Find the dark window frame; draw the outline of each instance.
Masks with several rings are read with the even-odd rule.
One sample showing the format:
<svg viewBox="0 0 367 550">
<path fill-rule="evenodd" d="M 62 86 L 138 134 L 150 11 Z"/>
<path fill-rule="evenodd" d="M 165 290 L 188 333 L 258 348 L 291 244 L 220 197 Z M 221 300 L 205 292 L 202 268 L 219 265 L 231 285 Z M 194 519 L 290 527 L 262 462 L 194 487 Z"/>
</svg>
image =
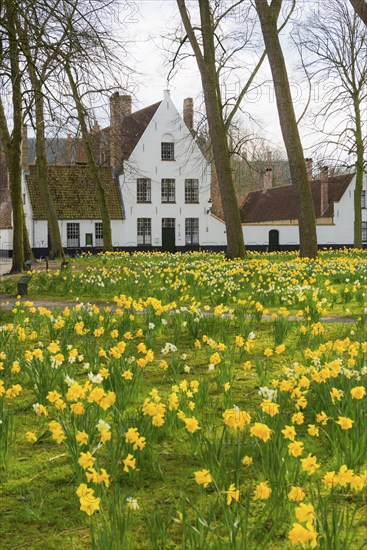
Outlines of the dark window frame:
<svg viewBox="0 0 367 550">
<path fill-rule="evenodd" d="M 161 160 L 164 161 L 174 161 L 175 159 L 175 147 L 173 142 L 161 142 Z"/>
<path fill-rule="evenodd" d="M 185 179 L 185 203 L 188 204 L 198 204 L 199 202 L 199 181 L 200 180 L 191 178 L 192 179 Z"/>
<path fill-rule="evenodd" d="M 149 178 L 137 178 L 137 202 L 138 204 L 147 203 L 151 203 L 151 179 Z"/>
</svg>

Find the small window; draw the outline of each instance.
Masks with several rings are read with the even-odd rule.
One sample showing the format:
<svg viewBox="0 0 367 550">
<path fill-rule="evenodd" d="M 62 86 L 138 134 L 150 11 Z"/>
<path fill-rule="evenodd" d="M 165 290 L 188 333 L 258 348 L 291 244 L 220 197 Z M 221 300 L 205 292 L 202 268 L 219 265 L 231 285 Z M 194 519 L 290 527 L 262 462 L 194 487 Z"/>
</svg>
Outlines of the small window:
<svg viewBox="0 0 367 550">
<path fill-rule="evenodd" d="M 98 247 L 103 247 L 104 242 L 103 241 L 103 223 L 101 222 L 96 222 L 95 225 L 95 246 Z"/>
<path fill-rule="evenodd" d="M 22 200 L 24 206 L 26 203 L 26 195 L 24 192 L 22 196 L 24 198 Z"/>
<path fill-rule="evenodd" d="M 161 202 L 164 203 L 174 203 L 175 201 L 175 180 L 173 179 L 162 179 L 161 188 Z"/>
<path fill-rule="evenodd" d="M 199 203 L 199 186 L 198 179 L 186 179 L 185 182 L 185 203 Z"/>
<path fill-rule="evenodd" d="M 364 209 L 366 208 L 366 192 L 364 189 L 361 193 L 361 208 Z"/>
<path fill-rule="evenodd" d="M 366 243 L 367 241 L 367 222 L 362 222 L 362 243 Z"/>
<path fill-rule="evenodd" d="M 67 247 L 70 248 L 76 248 L 80 246 L 80 227 L 79 223 L 67 223 Z"/>
<path fill-rule="evenodd" d="M 140 245 L 151 245 L 151 219 L 149 218 L 138 218 L 137 221 L 137 244 Z"/>
<path fill-rule="evenodd" d="M 85 235 L 86 243 L 86 247 L 92 247 L 93 245 L 93 234 L 91 233 L 86 233 Z"/>
<path fill-rule="evenodd" d="M 199 219 L 197 218 L 189 218 L 185 219 L 185 244 L 188 245 L 198 245 L 199 243 Z"/>
<path fill-rule="evenodd" d="M 162 228 L 175 228 L 175 218 L 162 218 Z"/>
<path fill-rule="evenodd" d="M 171 161 L 175 160 L 174 153 L 174 143 L 170 142 L 162 142 L 161 145 L 161 160 L 167 161 Z"/>
<path fill-rule="evenodd" d="M 137 181 L 137 203 L 150 203 L 151 201 L 151 180 L 146 178 L 138 178 Z"/>
</svg>

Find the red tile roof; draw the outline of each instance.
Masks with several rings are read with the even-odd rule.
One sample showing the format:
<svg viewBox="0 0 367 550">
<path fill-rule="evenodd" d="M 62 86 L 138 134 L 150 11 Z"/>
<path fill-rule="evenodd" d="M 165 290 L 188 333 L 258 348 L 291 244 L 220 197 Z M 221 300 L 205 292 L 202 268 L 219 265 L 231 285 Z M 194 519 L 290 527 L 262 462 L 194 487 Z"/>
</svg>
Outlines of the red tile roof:
<svg viewBox="0 0 367 550">
<path fill-rule="evenodd" d="M 286 186 L 277 187 L 264 191 L 263 190 L 252 192 L 247 195 L 240 208 L 241 221 L 245 223 L 253 223 L 280 220 L 291 220 L 298 218 L 299 208 L 296 199 L 293 185 L 284 185 Z M 353 173 L 333 176 L 328 178 L 328 205 L 323 214 L 320 210 L 321 206 L 321 184 L 320 180 L 314 180 L 310 182 L 316 217 L 332 217 L 334 214 L 334 202 L 339 201 L 354 177 Z"/>
<path fill-rule="evenodd" d="M 122 120 L 121 127 L 122 153 L 122 157 L 124 160 L 129 158 L 142 136 L 161 103 L 161 101 L 135 112 L 127 116 Z"/>
<path fill-rule="evenodd" d="M 48 182 L 51 195 L 56 211 L 58 220 L 67 219 L 101 219 L 101 211 L 96 191 L 87 166 L 74 166 L 48 166 Z M 112 176 L 111 167 L 100 167 L 99 172 L 102 184 L 106 193 L 107 205 L 111 219 L 124 219 L 122 200 L 118 183 Z M 46 219 L 45 213 L 37 184 L 35 166 L 30 166 L 30 173 L 27 177 L 28 188 L 34 219 Z"/>
<path fill-rule="evenodd" d="M 120 125 L 118 135 L 114 136 L 121 144 L 120 158 L 122 161 L 128 159 L 131 155 L 161 103 L 160 101 L 124 117 Z M 97 134 L 101 139 L 104 135 L 105 148 L 108 152 L 109 156 L 109 145 L 111 137 L 111 127 L 110 126 L 101 130 Z"/>
</svg>

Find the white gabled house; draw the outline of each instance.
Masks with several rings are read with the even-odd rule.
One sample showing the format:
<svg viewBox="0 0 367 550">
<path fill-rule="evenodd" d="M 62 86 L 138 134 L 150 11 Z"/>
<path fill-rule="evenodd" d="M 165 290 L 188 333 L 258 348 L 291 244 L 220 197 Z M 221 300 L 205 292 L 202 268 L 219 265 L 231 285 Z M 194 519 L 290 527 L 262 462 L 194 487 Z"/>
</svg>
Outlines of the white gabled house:
<svg viewBox="0 0 367 550">
<path fill-rule="evenodd" d="M 200 150 L 193 137 L 193 106 L 191 98 L 184 101 L 184 112 L 182 118 L 171 100 L 169 92 L 165 91 L 162 101 L 123 118 L 120 129 L 121 148 L 116 151 L 117 155 L 122 154 L 122 159 L 117 156 L 116 169 L 120 172 L 119 179 L 125 214 L 122 247 L 127 248 L 152 248 L 164 251 L 176 251 L 221 246 L 226 245 L 225 230 L 223 223 L 212 215 L 211 186 L 211 167 Z M 114 95 L 111 99 L 111 121 L 117 120 L 118 116 L 112 113 L 114 109 L 124 110 L 123 106 L 115 105 L 119 101 L 128 101 L 127 97 Z"/>
</svg>

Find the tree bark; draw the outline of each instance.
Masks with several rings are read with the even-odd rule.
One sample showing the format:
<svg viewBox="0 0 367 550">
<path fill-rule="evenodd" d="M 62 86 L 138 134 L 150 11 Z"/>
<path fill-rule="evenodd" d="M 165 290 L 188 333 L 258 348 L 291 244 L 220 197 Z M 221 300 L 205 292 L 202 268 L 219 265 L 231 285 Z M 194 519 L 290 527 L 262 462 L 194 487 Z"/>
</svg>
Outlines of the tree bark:
<svg viewBox="0 0 367 550">
<path fill-rule="evenodd" d="M 367 4 L 365 0 L 350 0 L 350 2 L 356 12 L 362 20 L 367 27 Z"/>
<path fill-rule="evenodd" d="M 28 260 L 35 261 L 35 258 L 30 243 L 28 231 L 26 226 L 24 212 L 23 213 L 23 242 L 24 260 Z"/>
<path fill-rule="evenodd" d="M 279 13 L 283 0 L 272 0 L 270 7 L 266 0 L 254 0 L 260 21 L 264 41 L 271 70 L 274 84 L 278 113 L 283 138 L 287 153 L 294 190 L 299 209 L 299 221 L 300 253 L 301 257 L 315 258 L 317 254 L 317 240 L 314 208 L 303 151 L 295 115 L 286 65 L 278 36 L 277 23 Z"/>
<path fill-rule="evenodd" d="M 44 101 L 40 83 L 35 74 L 30 74 L 34 71 L 34 67 L 29 70 L 34 95 L 35 105 L 36 131 L 36 170 L 37 182 L 47 219 L 51 243 L 51 247 L 49 255 L 51 259 L 60 258 L 64 260 L 65 257 L 55 208 L 50 193 L 48 183 L 47 163 L 45 143 Z"/>
<path fill-rule="evenodd" d="M 238 204 L 234 188 L 228 145 L 228 138 L 223 115 L 220 88 L 215 56 L 214 29 L 209 0 L 200 0 L 201 33 L 203 44 L 203 54 L 198 44 L 189 18 L 184 0 L 176 0 L 186 32 L 195 55 L 202 81 L 206 111 L 214 160 L 222 202 L 227 235 L 227 249 L 226 254 L 228 258 L 243 258 L 246 254 Z"/>
<path fill-rule="evenodd" d="M 22 50 L 27 60 L 27 66 L 34 97 L 36 132 L 36 174 L 37 182 L 48 224 L 48 229 L 50 234 L 51 248 L 49 255 L 51 259 L 60 258 L 64 260 L 64 252 L 55 208 L 49 191 L 45 139 L 44 100 L 42 89 L 42 81 L 37 77 L 36 66 L 36 60 L 32 58 L 29 42 L 26 34 L 19 24 L 18 27 L 21 37 Z"/>
<path fill-rule="evenodd" d="M 71 67 L 66 60 L 63 66 L 68 77 L 73 97 L 77 111 L 78 119 L 80 125 L 84 146 L 85 146 L 90 174 L 95 186 L 100 205 L 103 229 L 103 247 L 104 251 L 113 251 L 111 224 L 110 218 L 107 205 L 106 196 L 100 179 L 97 165 L 94 158 L 90 134 L 88 130 L 85 118 L 85 113 L 83 105 L 79 95 L 77 85 L 72 73 Z"/>
<path fill-rule="evenodd" d="M 356 181 L 354 195 L 354 246 L 357 248 L 362 248 L 362 219 L 361 198 L 363 186 L 364 168 L 364 147 L 362 129 L 362 123 L 359 98 L 354 97 L 355 127 L 356 154 L 357 158 L 356 163 Z"/>
<path fill-rule="evenodd" d="M 21 75 L 19 59 L 18 43 L 15 22 L 15 15 L 16 5 L 10 0 L 5 0 L 5 7 L 8 27 L 9 50 L 12 93 L 13 121 L 13 128 L 12 135 L 7 134 L 6 145 L 8 170 L 9 174 L 9 182 L 13 216 L 13 250 L 12 265 L 10 273 L 15 273 L 22 272 L 24 267 L 23 230 L 24 232 L 21 180 L 22 178 L 21 157 L 22 127 L 22 106 Z M 2 107 L 1 118 L 6 117 Z M 4 134 L 4 123 L 2 127 Z"/>
</svg>

